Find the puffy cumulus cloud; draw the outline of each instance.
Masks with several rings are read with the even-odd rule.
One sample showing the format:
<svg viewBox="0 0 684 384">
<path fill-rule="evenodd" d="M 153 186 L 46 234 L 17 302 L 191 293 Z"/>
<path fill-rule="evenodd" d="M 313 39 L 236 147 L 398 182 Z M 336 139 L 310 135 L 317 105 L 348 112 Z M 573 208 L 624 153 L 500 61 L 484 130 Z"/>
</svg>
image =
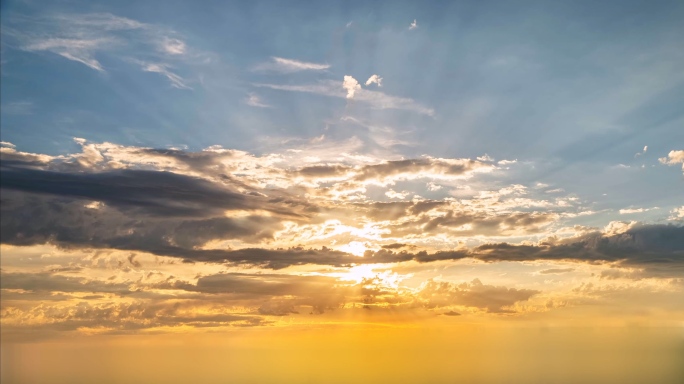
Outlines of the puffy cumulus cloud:
<svg viewBox="0 0 684 384">
<path fill-rule="evenodd" d="M 509 313 L 516 312 L 510 307 L 518 302 L 527 300 L 541 292 L 536 290 L 510 288 L 501 286 L 485 285 L 479 279 L 475 279 L 471 282 L 458 284 L 430 280 L 424 284 L 417 294 L 418 298 L 431 308 L 441 307 L 456 306 L 473 307 L 495 313 Z"/>
<path fill-rule="evenodd" d="M 682 206 L 678 208 L 674 208 L 671 212 L 670 220 L 684 220 L 684 206 Z"/>
<path fill-rule="evenodd" d="M 681 163 L 683 172 L 684 172 L 684 150 L 673 150 L 669 152 L 667 157 L 665 157 L 659 158 L 659 160 L 662 164 L 671 165 L 675 165 Z"/>
<path fill-rule="evenodd" d="M 361 89 L 361 87 L 358 81 L 351 76 L 345 74 L 342 86 L 347 92 L 346 98 L 349 99 L 353 99 L 356 91 Z"/>
<path fill-rule="evenodd" d="M 346 154 L 315 163 L 303 159 L 312 154 L 303 149 L 259 156 L 215 146 L 196 152 L 182 150 L 132 147 L 75 139 L 83 151 L 59 156 L 25 153 L 10 145 L 0 147 L 2 200 L 0 220 L 3 243 L 22 246 L 50 243 L 65 248 L 89 248 L 140 252 L 198 262 L 245 264 L 277 269 L 306 264 L 341 266 L 369 263 L 424 262 L 472 258 L 486 261 L 564 259 L 636 263 L 653 266 L 648 260 L 679 263 L 681 248 L 669 236 L 679 236 L 680 226 L 643 226 L 635 222 L 611 222 L 602 232 L 586 230 L 579 236 L 534 244 L 534 238 L 547 237 L 566 218 L 576 217 L 581 206 L 576 198 L 559 196 L 552 199 L 533 199 L 534 191 L 517 184 L 493 190 L 480 190 L 465 198 L 455 198 L 444 191 L 441 198 L 423 199 L 425 182 L 462 183 L 482 172 L 498 169 L 492 163 L 468 159 L 423 158 L 390 160 Z M 402 182 L 401 194 L 389 187 Z M 354 243 L 354 255 L 345 251 Z M 658 241 L 651 241 L 660 233 L 663 237 Z M 324 159 L 326 150 L 316 156 Z M 526 245 L 515 245 L 526 238 Z"/>
<path fill-rule="evenodd" d="M 383 78 L 379 77 L 377 74 L 373 74 L 365 83 L 366 86 L 368 86 L 372 84 L 376 84 L 379 87 L 381 87 Z"/>
</svg>

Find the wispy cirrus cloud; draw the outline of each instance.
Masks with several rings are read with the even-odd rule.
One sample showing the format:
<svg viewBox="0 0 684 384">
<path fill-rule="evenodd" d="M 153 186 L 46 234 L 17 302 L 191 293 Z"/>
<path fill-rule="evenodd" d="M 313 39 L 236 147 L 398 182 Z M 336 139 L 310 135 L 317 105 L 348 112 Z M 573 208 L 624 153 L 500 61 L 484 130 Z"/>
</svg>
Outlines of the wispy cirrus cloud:
<svg viewBox="0 0 684 384">
<path fill-rule="evenodd" d="M 30 52 L 49 52 L 86 66 L 99 72 L 107 72 L 107 67 L 101 63 L 103 59 L 127 61 L 138 64 L 143 71 L 158 73 L 166 77 L 174 88 L 191 89 L 180 75 L 170 70 L 175 65 L 181 64 L 197 55 L 176 32 L 168 28 L 106 13 L 89 13 L 87 14 L 58 14 L 35 19 L 29 18 L 19 18 L 23 23 L 14 25 L 2 33 L 17 41 L 17 48 Z"/>
<path fill-rule="evenodd" d="M 117 42 L 114 38 L 84 39 L 60 38 L 48 38 L 46 39 L 36 39 L 25 45 L 23 49 L 33 52 L 40 51 L 48 51 L 59 55 L 70 60 L 78 62 L 98 71 L 105 71 L 98 60 L 94 58 L 95 52 Z"/>
<path fill-rule="evenodd" d="M 297 60 L 278 57 L 271 57 L 271 61 L 258 64 L 252 68 L 255 71 L 269 71 L 285 73 L 290 73 L 302 71 L 323 71 L 330 68 L 330 64 L 325 64 L 301 61 Z"/>
<path fill-rule="evenodd" d="M 272 106 L 263 102 L 261 98 L 257 95 L 251 92 L 245 100 L 245 103 L 250 106 L 254 107 L 263 108 L 271 108 Z"/>
<path fill-rule="evenodd" d="M 185 80 L 180 76 L 169 69 L 170 67 L 169 65 L 160 63 L 150 63 L 140 62 L 142 69 L 147 72 L 159 73 L 168 79 L 172 86 L 179 89 L 186 89 L 191 90 L 192 88 L 186 84 Z"/>
<path fill-rule="evenodd" d="M 394 109 L 410 111 L 430 116 L 434 116 L 435 112 L 433 108 L 424 106 L 410 98 L 393 96 L 379 91 L 364 90 L 352 76 L 345 76 L 345 81 L 339 81 L 329 80 L 311 84 L 294 85 L 284 84 L 254 84 L 254 86 L 286 91 L 318 94 L 332 97 L 347 98 L 352 98 L 357 101 L 368 103 L 372 108 L 379 109 Z"/>
</svg>

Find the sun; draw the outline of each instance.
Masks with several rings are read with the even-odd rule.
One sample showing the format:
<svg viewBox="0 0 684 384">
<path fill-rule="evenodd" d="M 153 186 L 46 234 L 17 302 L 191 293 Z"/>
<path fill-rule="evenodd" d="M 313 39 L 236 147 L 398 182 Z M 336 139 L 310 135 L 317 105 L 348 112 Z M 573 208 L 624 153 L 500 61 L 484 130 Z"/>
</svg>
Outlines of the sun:
<svg viewBox="0 0 684 384">
<path fill-rule="evenodd" d="M 348 271 L 340 276 L 341 280 L 354 281 L 358 284 L 362 282 L 365 279 L 370 279 L 376 276 L 378 274 L 373 270 L 375 266 L 373 265 L 357 265 L 359 266 L 350 267 Z"/>
<path fill-rule="evenodd" d="M 348 243 L 348 244 L 341 247 L 340 248 L 341 251 L 345 252 L 361 257 L 363 256 L 365 251 L 369 249 L 366 246 L 363 242 L 355 241 L 353 241 Z"/>
</svg>

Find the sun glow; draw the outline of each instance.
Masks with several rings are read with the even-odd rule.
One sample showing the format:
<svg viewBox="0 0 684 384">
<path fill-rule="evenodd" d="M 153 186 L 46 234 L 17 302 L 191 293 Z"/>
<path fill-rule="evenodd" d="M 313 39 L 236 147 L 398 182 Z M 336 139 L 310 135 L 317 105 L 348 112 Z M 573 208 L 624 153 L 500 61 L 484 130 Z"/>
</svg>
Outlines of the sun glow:
<svg viewBox="0 0 684 384">
<path fill-rule="evenodd" d="M 368 249 L 365 244 L 365 243 L 357 241 L 353 241 L 339 248 L 341 249 L 339 250 L 349 253 L 353 254 L 357 256 L 362 257 L 364 253 Z"/>
</svg>

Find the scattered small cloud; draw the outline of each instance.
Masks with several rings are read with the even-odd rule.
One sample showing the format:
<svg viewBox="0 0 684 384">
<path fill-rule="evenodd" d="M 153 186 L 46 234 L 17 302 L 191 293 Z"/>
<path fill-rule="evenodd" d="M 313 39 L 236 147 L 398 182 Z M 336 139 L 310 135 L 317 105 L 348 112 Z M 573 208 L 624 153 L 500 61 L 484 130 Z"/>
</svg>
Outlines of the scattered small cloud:
<svg viewBox="0 0 684 384">
<path fill-rule="evenodd" d="M 377 74 L 373 74 L 366 82 L 365 85 L 368 86 L 374 83 L 379 87 L 381 87 L 383 78 L 379 77 Z"/>
<path fill-rule="evenodd" d="M 100 62 L 93 57 L 94 51 L 102 49 L 106 46 L 116 42 L 110 38 L 88 39 L 52 38 L 34 40 L 34 41 L 24 46 L 23 49 L 30 52 L 43 51 L 51 52 L 73 61 L 79 62 L 97 71 L 105 71 Z"/>
<path fill-rule="evenodd" d="M 541 274 L 559 274 L 571 272 L 575 270 L 574 268 L 552 268 L 550 269 L 546 269 L 538 272 Z"/>
<path fill-rule="evenodd" d="M 684 206 L 680 206 L 682 207 L 675 208 L 670 212 L 671 214 L 669 220 L 684 220 Z"/>
<path fill-rule="evenodd" d="M 191 90 L 192 88 L 186 84 L 184 79 L 180 76 L 174 73 L 169 70 L 170 65 L 159 63 L 150 63 L 140 62 L 141 66 L 144 71 L 149 72 L 158 73 L 164 76 L 170 81 L 172 86 L 179 89 L 186 89 Z"/>
<path fill-rule="evenodd" d="M 267 104 L 263 102 L 259 96 L 251 92 L 245 100 L 245 103 L 250 106 L 262 108 L 271 108 L 272 106 Z"/>
<path fill-rule="evenodd" d="M 360 89 L 361 89 L 361 87 L 358 81 L 351 76 L 345 74 L 342 86 L 347 92 L 346 98 L 349 99 L 353 99 L 356 91 Z"/>
<path fill-rule="evenodd" d="M 487 161 L 491 162 L 494 161 L 494 158 L 493 158 L 486 153 L 482 156 L 477 157 L 477 160 L 483 161 Z"/>
<path fill-rule="evenodd" d="M 262 63 L 255 66 L 252 70 L 259 71 L 270 71 L 284 73 L 291 73 L 303 71 L 322 71 L 330 68 L 330 64 L 313 63 L 278 57 L 271 57 L 271 61 Z"/>
<path fill-rule="evenodd" d="M 620 209 L 619 212 L 621 214 L 630 214 L 641 213 L 653 210 L 659 209 L 658 207 L 655 207 L 651 208 L 634 208 Z"/>
<path fill-rule="evenodd" d="M 675 165 L 681 163 L 683 172 L 684 172 L 684 150 L 674 150 L 670 151 L 667 157 L 665 157 L 659 158 L 660 163 L 668 165 Z"/>
<path fill-rule="evenodd" d="M 382 92 L 363 89 L 353 77 L 349 76 L 345 76 L 346 84 L 344 82 L 328 80 L 312 84 L 302 84 L 298 85 L 282 84 L 254 84 L 254 86 L 286 91 L 318 94 L 332 97 L 349 98 L 349 88 L 353 89 L 352 96 L 355 100 L 368 103 L 372 108 L 381 109 L 395 109 L 412 111 L 418 113 L 434 116 L 435 112 L 434 109 L 422 105 L 410 98 L 393 96 Z"/>
<path fill-rule="evenodd" d="M 173 55 L 181 55 L 186 53 L 186 44 L 182 41 L 178 39 L 165 37 L 161 43 L 161 48 L 163 52 Z"/>
<path fill-rule="evenodd" d="M 443 315 L 448 316 L 461 316 L 461 314 L 452 310 L 452 311 L 447 312 L 443 313 Z"/>
<path fill-rule="evenodd" d="M 418 28 L 417 20 L 415 18 L 412 23 L 409 26 L 409 30 L 413 30 Z"/>
<path fill-rule="evenodd" d="M 646 147 L 645 145 L 642 151 L 635 154 L 635 157 L 638 157 L 646 153 L 648 149 L 648 148 L 647 144 Z"/>
</svg>

